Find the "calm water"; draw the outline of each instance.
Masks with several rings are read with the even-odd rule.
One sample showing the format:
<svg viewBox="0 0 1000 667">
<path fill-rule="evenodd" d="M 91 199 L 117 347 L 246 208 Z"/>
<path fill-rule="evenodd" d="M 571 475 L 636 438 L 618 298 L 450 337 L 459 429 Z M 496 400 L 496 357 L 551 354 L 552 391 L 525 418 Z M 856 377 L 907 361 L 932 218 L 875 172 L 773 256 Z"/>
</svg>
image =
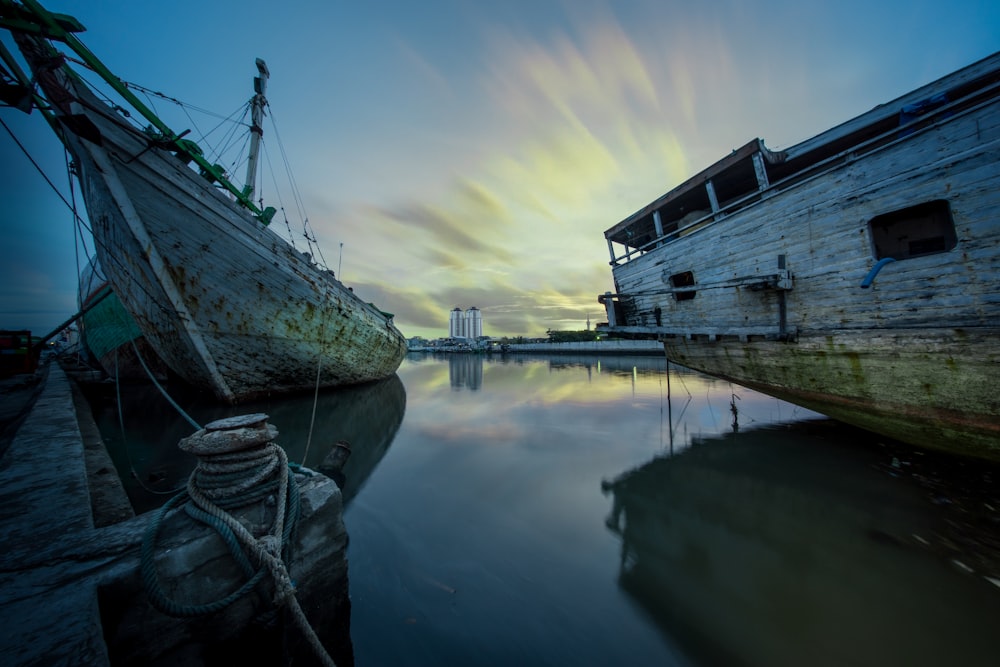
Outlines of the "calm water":
<svg viewBox="0 0 1000 667">
<path fill-rule="evenodd" d="M 659 357 L 508 357 L 410 355 L 392 380 L 361 388 L 321 393 L 311 439 L 312 397 L 208 409 L 185 405 L 197 421 L 259 410 L 268 413 L 292 459 L 317 468 L 335 440 L 348 439 L 355 450 L 345 470 L 352 639 L 356 665 L 993 665 L 1000 655 L 1000 588 L 920 546 L 947 520 L 919 487 L 891 473 L 891 454 L 875 439 L 773 398 L 672 367 Z M 132 387 L 122 402 L 142 405 L 143 418 L 126 418 L 123 440 L 114 409 L 100 411 L 99 422 L 119 467 L 127 473 L 134 503 L 140 511 L 159 505 L 190 471 L 191 462 L 170 450 L 153 456 L 143 442 L 181 438 L 192 431 L 157 395 Z"/>
</svg>

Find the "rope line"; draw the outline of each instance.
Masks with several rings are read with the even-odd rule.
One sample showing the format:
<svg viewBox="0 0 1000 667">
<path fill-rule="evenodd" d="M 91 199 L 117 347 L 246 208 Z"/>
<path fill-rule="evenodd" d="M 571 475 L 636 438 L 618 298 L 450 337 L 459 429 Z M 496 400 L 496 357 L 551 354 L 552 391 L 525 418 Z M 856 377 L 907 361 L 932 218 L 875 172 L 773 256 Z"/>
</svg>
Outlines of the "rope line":
<svg viewBox="0 0 1000 667">
<path fill-rule="evenodd" d="M 197 423 L 191 416 L 186 413 L 183 409 L 167 392 L 156 379 L 144 360 L 137 347 L 134 338 L 130 340 L 134 352 L 142 367 L 150 380 L 163 396 L 170 404 L 191 426 L 197 430 L 201 430 L 202 426 Z"/>
<path fill-rule="evenodd" d="M 7 132 L 27 158 L 55 193 L 71 211 L 75 212 L 75 208 L 59 190 L 46 173 L 18 139 L 12 131 L 2 119 L 0 119 L 0 124 Z"/>
</svg>

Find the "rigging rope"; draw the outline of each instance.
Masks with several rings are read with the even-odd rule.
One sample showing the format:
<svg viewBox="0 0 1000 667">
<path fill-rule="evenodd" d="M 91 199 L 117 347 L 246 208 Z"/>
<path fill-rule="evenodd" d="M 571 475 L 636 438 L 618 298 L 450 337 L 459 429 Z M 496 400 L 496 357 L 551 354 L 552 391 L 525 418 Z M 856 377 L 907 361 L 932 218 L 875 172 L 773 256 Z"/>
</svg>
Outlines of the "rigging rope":
<svg viewBox="0 0 1000 667">
<path fill-rule="evenodd" d="M 75 205 L 75 195 L 72 203 L 65 197 L 2 119 L 0 117 L 0 124 L 7 132 L 56 195 L 73 214 L 77 225 L 86 230 L 91 236 L 96 246 L 103 246 L 96 235 L 79 214 Z M 171 312 L 163 304 L 138 281 L 133 281 L 133 285 L 138 285 L 139 289 L 148 297 L 151 303 L 164 312 Z M 107 252 L 105 254 L 125 272 L 129 270 L 117 253 Z M 109 250 L 104 246 L 105 251 Z"/>
<path fill-rule="evenodd" d="M 305 463 L 311 443 L 313 432 L 318 401 L 318 394 L 320 386 L 320 379 L 322 364 L 322 353 L 317 361 L 316 381 L 314 391 L 314 397 L 311 416 L 309 429 L 306 446 L 302 458 L 303 465 Z M 321 336 L 323 335 L 321 330 Z"/>
<path fill-rule="evenodd" d="M 302 457 L 302 464 L 306 462 L 308 453 L 310 446 L 313 433 L 318 402 L 318 395 L 320 387 L 321 373 L 323 359 L 328 350 L 329 342 L 326 335 L 328 322 L 332 309 L 330 302 L 330 291 L 324 287 L 323 300 L 320 306 L 325 306 L 321 313 L 321 324 L 319 332 L 321 347 L 317 360 L 316 380 L 314 390 L 314 396 L 308 436 L 305 451 Z"/>
<path fill-rule="evenodd" d="M 200 143 L 208 144 L 207 137 L 228 122 L 232 128 L 224 140 L 225 148 L 210 147 L 209 155 L 221 161 L 222 153 L 229 150 L 237 127 L 251 128 L 252 124 L 245 120 L 251 102 L 243 103 L 229 115 L 225 116 L 166 95 L 132 82 L 120 81 L 124 86 L 143 93 L 151 108 L 156 106 L 148 96 L 155 96 L 179 106 L 200 136 Z M 314 234 L 310 235 L 310 225 L 305 210 L 304 201 L 293 174 L 269 102 L 267 107 L 270 124 L 276 138 L 297 213 L 303 221 L 302 235 L 310 244 L 309 252 L 326 268 L 325 260 Z M 131 121 L 127 129 L 146 140 L 150 139 L 148 135 L 127 110 L 114 102 L 100 86 L 88 81 L 83 77 L 87 86 L 112 109 Z M 193 111 L 220 119 L 219 123 L 206 133 L 202 131 L 187 110 Z M 59 53 L 63 59 L 89 72 L 94 71 L 91 66 L 69 54 Z M 231 162 L 230 174 L 245 162 L 245 154 L 242 162 L 235 158 Z M 71 209 L 73 208 L 49 181 L 50 186 Z M 98 113 L 103 113 L 107 110 L 98 109 L 81 101 L 85 106 Z M 294 246 L 294 237 L 289 227 L 289 243 Z M 276 196 L 280 199 L 280 189 L 275 181 Z M 48 180 L 41 168 L 35 163 L 35 168 Z M 31 159 L 24 147 L 18 143 L 23 152 Z M 8 133 L 14 136 L 10 129 L 4 125 Z M 262 143 L 261 150 L 266 154 L 265 147 Z M 235 116 L 242 113 L 238 121 Z M 316 243 L 316 249 L 312 248 L 312 243 Z M 166 310 L 161 304 L 157 303 L 160 308 Z"/>
<path fill-rule="evenodd" d="M 75 211 L 75 208 L 70 203 L 62 194 L 40 166 L 17 138 L 16 136 L 3 120 L 0 117 L 0 123 L 31 163 L 56 194 L 71 211 Z"/>
<path fill-rule="evenodd" d="M 268 116 L 277 142 L 280 155 L 282 160 L 298 215 L 302 218 L 303 229 L 302 234 L 309 244 L 310 252 L 318 256 L 318 263 L 324 268 L 329 268 L 314 233 L 310 236 L 311 227 L 305 207 L 304 200 L 293 174 L 284 145 L 279 132 L 275 115 L 268 102 Z M 312 248 L 313 243 L 317 244 L 315 253 Z"/>
</svg>

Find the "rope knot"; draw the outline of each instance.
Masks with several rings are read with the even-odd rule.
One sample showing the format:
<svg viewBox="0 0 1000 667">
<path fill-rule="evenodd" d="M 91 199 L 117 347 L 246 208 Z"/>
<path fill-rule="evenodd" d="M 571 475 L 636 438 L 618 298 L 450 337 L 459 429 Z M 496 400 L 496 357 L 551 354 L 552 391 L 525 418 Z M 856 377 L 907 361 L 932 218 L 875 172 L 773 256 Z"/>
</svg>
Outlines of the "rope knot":
<svg viewBox="0 0 1000 667">
<path fill-rule="evenodd" d="M 257 540 L 259 545 L 266 553 L 275 558 L 279 558 L 282 547 L 282 540 L 280 536 L 268 534 L 261 537 Z"/>
<path fill-rule="evenodd" d="M 286 570 L 283 566 L 279 565 L 273 568 L 271 572 L 275 588 L 273 601 L 276 606 L 282 606 L 286 600 L 294 600 L 296 588 Z"/>
</svg>

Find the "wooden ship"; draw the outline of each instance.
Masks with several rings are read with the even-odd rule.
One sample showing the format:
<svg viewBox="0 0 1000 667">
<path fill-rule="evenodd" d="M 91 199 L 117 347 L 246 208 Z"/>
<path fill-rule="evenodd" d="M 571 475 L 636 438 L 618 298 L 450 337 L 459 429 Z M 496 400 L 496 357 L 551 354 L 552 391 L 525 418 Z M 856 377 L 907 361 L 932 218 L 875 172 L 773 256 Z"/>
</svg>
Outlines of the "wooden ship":
<svg viewBox="0 0 1000 667">
<path fill-rule="evenodd" d="M 614 336 L 659 339 L 670 361 L 731 381 L 910 444 L 996 459 L 1000 458 L 1000 398 L 995 390 L 1000 308 L 1000 52 L 783 151 L 770 151 L 759 138 L 751 141 L 605 231 L 615 289 L 598 297 L 608 310 L 605 331 Z"/>
<path fill-rule="evenodd" d="M 0 26 L 11 33 L 31 75 L 30 79 L 8 51 L 3 48 L 4 100 L 22 97 L 41 112 L 74 159 L 94 237 L 96 253 L 112 289 L 154 351 L 173 372 L 192 385 L 209 390 L 227 404 L 261 396 L 367 382 L 393 375 L 406 353 L 406 341 L 389 314 L 362 300 L 308 254 L 299 251 L 267 226 L 276 209 L 255 204 L 253 197 L 268 69 L 258 58 L 246 185 L 236 186 L 219 165 L 211 163 L 197 144 L 167 126 L 74 35 L 84 29 L 73 17 L 50 13 L 33 0 L 0 0 Z M 100 77 L 121 101 L 106 104 L 70 66 L 79 62 Z M 56 51 L 54 44 L 66 45 L 74 54 L 69 59 Z"/>
</svg>

